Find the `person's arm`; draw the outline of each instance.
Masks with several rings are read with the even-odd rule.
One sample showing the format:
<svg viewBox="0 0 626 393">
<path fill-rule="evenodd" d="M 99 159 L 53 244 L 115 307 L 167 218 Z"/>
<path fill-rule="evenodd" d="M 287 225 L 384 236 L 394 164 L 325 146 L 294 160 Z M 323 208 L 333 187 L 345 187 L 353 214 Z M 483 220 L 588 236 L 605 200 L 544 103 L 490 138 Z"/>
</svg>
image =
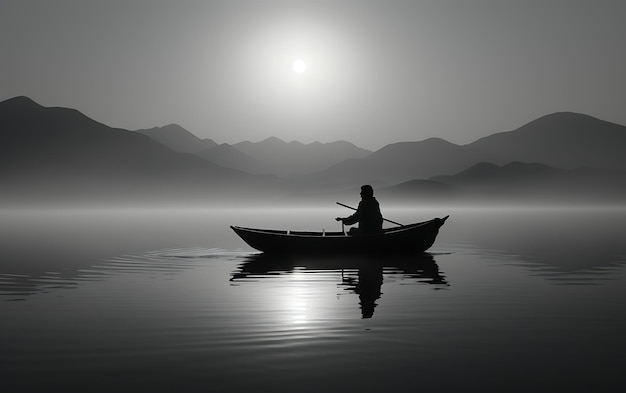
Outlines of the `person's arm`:
<svg viewBox="0 0 626 393">
<path fill-rule="evenodd" d="M 337 221 L 341 221 L 346 225 L 351 225 L 355 224 L 359 222 L 362 214 L 362 209 L 361 202 L 360 202 L 356 212 L 352 215 L 348 217 L 344 218 L 337 217 L 336 219 Z"/>
<path fill-rule="evenodd" d="M 342 219 L 343 223 L 346 225 L 352 225 L 358 223 L 360 215 L 358 211 L 357 212 L 350 216 Z"/>
</svg>

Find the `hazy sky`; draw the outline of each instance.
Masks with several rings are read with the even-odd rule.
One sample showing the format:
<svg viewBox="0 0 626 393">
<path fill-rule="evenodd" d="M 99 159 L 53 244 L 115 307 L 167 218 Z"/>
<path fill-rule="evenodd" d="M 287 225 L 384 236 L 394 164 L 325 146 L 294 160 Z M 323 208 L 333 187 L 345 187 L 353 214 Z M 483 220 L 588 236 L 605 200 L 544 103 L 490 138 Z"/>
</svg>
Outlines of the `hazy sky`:
<svg viewBox="0 0 626 393">
<path fill-rule="evenodd" d="M 511 130 L 545 114 L 563 110 L 579 112 L 626 125 L 626 0 L 518 0 L 348 1 L 302 0 L 278 1 L 40 0 L 0 0 L 0 100 L 23 94 L 46 106 L 70 106 L 110 126 L 134 129 L 177 123 L 201 137 L 209 137 L 218 142 L 258 141 L 270 136 L 301 142 L 347 140 L 373 150 L 391 142 L 421 140 L 434 135 L 461 144 L 495 132 Z M 291 67 L 297 58 L 303 61 L 307 69 L 299 75 Z"/>
</svg>

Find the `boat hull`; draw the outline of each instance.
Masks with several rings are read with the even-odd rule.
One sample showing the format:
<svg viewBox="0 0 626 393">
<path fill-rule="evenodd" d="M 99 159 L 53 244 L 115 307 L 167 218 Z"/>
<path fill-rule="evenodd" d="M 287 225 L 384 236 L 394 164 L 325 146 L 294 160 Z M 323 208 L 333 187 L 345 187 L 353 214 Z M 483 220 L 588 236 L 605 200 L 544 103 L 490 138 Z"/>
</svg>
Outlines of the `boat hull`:
<svg viewBox="0 0 626 393">
<path fill-rule="evenodd" d="M 392 228 L 388 228 L 377 234 L 351 236 L 340 232 L 309 232 L 259 229 L 230 226 L 251 248 L 268 253 L 318 253 L 322 254 L 335 253 L 394 253 L 423 252 L 430 248 L 438 235 L 439 229 L 445 222 L 448 216 L 419 223 Z"/>
</svg>

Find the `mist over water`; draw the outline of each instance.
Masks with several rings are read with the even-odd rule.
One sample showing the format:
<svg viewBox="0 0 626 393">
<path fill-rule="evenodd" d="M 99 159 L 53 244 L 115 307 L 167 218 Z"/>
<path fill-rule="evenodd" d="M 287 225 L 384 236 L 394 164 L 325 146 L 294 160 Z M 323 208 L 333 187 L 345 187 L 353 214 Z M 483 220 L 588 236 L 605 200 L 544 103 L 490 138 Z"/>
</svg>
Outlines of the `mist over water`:
<svg viewBox="0 0 626 393">
<path fill-rule="evenodd" d="M 189 391 L 314 391 L 381 390 L 410 391 L 433 389 L 475 391 L 553 391 L 554 385 L 570 391 L 593 391 L 624 388 L 621 371 L 624 350 L 626 261 L 626 211 L 622 208 L 445 208 L 403 209 L 382 205 L 385 217 L 406 224 L 451 214 L 433 247 L 423 256 L 383 256 L 365 262 L 357 257 L 266 257 L 252 250 L 229 229 L 229 225 L 283 229 L 338 230 L 334 217 L 346 213 L 342 208 L 170 209 L 0 209 L 0 356 L 2 384 L 16 391 L 126 391 L 170 389 Z"/>
</svg>

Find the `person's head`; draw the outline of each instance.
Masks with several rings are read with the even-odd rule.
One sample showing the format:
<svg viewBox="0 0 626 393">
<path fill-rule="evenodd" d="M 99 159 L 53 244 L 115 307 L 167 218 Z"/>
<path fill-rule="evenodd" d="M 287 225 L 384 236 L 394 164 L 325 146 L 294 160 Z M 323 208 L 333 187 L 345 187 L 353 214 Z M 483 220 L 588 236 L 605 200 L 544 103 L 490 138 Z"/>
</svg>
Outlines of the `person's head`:
<svg viewBox="0 0 626 393">
<path fill-rule="evenodd" d="M 364 185 L 361 187 L 361 191 L 360 194 L 362 198 L 370 198 L 374 196 L 374 192 L 373 189 L 371 185 Z"/>
</svg>

